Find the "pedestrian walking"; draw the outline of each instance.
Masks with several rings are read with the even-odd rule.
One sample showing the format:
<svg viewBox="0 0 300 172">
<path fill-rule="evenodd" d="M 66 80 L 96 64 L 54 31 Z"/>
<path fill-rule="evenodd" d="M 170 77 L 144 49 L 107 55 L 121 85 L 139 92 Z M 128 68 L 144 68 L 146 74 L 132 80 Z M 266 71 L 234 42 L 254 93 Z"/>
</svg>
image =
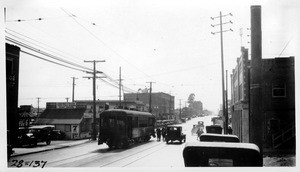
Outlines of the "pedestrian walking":
<svg viewBox="0 0 300 172">
<path fill-rule="evenodd" d="M 204 133 L 202 128 L 199 128 L 197 131 L 197 139 L 198 141 L 198 137 L 200 141 L 200 136 Z"/>
<path fill-rule="evenodd" d="M 228 134 L 230 134 L 231 135 L 233 131 L 231 127 L 232 126 L 228 126 Z"/>
<path fill-rule="evenodd" d="M 160 141 L 161 139 L 161 129 L 159 128 L 156 129 L 157 137 L 157 141 Z"/>
<path fill-rule="evenodd" d="M 166 132 L 166 128 L 164 126 L 162 129 L 162 138 L 164 142 L 165 140 Z"/>
</svg>

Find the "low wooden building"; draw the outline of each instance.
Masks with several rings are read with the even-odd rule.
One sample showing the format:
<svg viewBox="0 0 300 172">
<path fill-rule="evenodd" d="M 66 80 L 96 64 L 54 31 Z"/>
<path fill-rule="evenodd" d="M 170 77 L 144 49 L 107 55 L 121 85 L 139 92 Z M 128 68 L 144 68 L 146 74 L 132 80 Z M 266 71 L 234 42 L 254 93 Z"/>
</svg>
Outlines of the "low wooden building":
<svg viewBox="0 0 300 172">
<path fill-rule="evenodd" d="M 86 115 L 86 108 L 52 108 L 46 108 L 44 112 L 38 117 L 35 123 L 35 124 L 40 125 L 44 124 L 53 125 L 55 126 L 55 130 L 61 130 L 61 132 L 65 133 L 66 137 L 66 139 L 79 139 L 90 138 L 91 136 L 91 125 L 93 120 L 90 115 Z"/>
</svg>

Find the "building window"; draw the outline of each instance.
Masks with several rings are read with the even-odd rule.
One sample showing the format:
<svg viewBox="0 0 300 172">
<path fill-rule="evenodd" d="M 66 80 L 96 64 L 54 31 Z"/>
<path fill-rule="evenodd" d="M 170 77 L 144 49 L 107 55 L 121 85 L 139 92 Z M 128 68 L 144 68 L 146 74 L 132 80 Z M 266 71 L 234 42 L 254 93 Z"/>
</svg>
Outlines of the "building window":
<svg viewBox="0 0 300 172">
<path fill-rule="evenodd" d="M 279 82 L 275 82 L 277 83 L 273 83 L 272 86 L 272 97 L 286 97 L 286 87 L 285 83 Z"/>
</svg>

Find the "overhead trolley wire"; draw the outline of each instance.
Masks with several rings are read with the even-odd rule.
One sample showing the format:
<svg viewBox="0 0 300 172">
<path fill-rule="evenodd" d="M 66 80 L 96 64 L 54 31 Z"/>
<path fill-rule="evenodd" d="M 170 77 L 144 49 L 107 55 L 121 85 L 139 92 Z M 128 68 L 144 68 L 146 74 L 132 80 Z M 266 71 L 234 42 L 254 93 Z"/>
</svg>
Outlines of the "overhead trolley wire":
<svg viewBox="0 0 300 172">
<path fill-rule="evenodd" d="M 86 72 L 80 69 L 69 66 L 56 62 L 49 60 L 33 54 L 23 50 L 20 50 L 20 52 L 30 55 L 43 60 L 56 64 L 61 66 L 76 70 L 83 72 Z"/>
<path fill-rule="evenodd" d="M 57 49 L 58 48 L 53 47 L 46 44 L 42 42 L 41 41 L 36 40 L 25 35 L 15 31 L 7 28 L 5 28 L 5 31 L 7 34 L 9 34 L 19 39 L 25 40 L 23 40 L 32 44 L 34 44 L 35 46 L 39 46 L 39 47 L 45 48 L 45 47 L 43 47 L 41 45 L 38 45 L 38 44 L 41 44 L 52 49 L 50 48 L 55 50 L 58 51 L 58 52 L 54 52 L 55 51 L 49 50 L 48 48 L 46 48 L 49 51 L 53 53 L 60 55 L 61 56 L 71 59 L 70 58 L 64 55 L 60 54 L 61 53 L 74 57 L 74 58 L 79 59 L 78 57 L 74 57 L 74 55 L 72 55 L 66 52 L 61 51 L 61 50 Z M 16 34 L 22 36 L 22 37 L 25 37 L 25 38 L 21 38 L 15 35 L 14 34 Z M 30 40 L 35 42 L 38 43 L 38 44 L 33 43 L 27 40 L 26 39 L 32 40 Z M 14 34 L 8 32 L 13 32 Z M 59 54 L 58 52 L 60 52 Z M 25 39 L 25 38 L 27 38 Z"/>
<path fill-rule="evenodd" d="M 79 65 L 73 62 L 65 60 L 56 56 L 43 51 L 39 49 L 33 47 L 25 43 L 23 43 L 10 37 L 6 36 L 6 40 L 10 41 L 23 47 L 33 51 L 41 54 L 61 62 L 74 66 L 84 69 L 88 71 L 92 71 L 92 69 L 86 67 L 81 65 Z"/>
<path fill-rule="evenodd" d="M 102 43 L 102 44 L 108 48 L 118 56 L 128 63 L 129 64 L 131 65 L 141 72 L 148 77 L 151 78 L 151 76 L 150 76 L 138 68 L 134 65 L 130 63 L 127 59 L 123 57 L 116 51 L 110 47 L 103 41 L 92 32 L 89 30 L 75 19 L 75 18 L 79 18 L 77 16 L 71 13 L 66 11 L 66 10 L 62 8 L 60 9 L 64 12 L 70 17 L 80 26 L 85 30 L 97 40 Z"/>
<path fill-rule="evenodd" d="M 48 62 L 59 65 L 65 67 L 83 72 L 88 72 L 87 70 L 91 71 L 93 70 L 88 68 L 77 64 L 63 59 L 45 52 L 31 46 L 27 44 L 12 38 L 8 36 L 6 36 L 6 40 L 13 43 L 25 48 L 26 48 L 34 52 L 38 53 L 56 60 L 67 64 L 69 64 L 67 65 L 57 62 L 50 60 L 34 54 L 27 51 L 21 50 L 21 52 L 32 56 Z M 109 76 L 107 74 L 103 73 L 112 83 L 109 82 L 101 78 L 100 79 L 104 82 L 116 88 L 118 88 L 116 81 Z M 131 89 L 126 87 L 126 91 L 129 92 L 135 92 L 135 91 Z M 73 65 L 71 66 L 67 66 L 69 65 Z M 76 66 L 76 67 L 71 67 L 74 66 Z M 83 70 L 84 69 L 86 70 Z M 115 84 L 117 85 L 114 85 Z"/>
</svg>

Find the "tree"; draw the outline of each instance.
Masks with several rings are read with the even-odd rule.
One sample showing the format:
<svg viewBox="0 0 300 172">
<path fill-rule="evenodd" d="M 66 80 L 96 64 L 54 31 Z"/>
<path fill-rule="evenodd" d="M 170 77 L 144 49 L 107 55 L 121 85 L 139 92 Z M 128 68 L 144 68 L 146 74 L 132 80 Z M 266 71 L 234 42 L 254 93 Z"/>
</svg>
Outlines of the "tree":
<svg viewBox="0 0 300 172">
<path fill-rule="evenodd" d="M 192 103 L 193 105 L 193 103 L 195 99 L 195 94 L 193 93 L 191 93 L 188 98 L 189 108 Z"/>
</svg>

